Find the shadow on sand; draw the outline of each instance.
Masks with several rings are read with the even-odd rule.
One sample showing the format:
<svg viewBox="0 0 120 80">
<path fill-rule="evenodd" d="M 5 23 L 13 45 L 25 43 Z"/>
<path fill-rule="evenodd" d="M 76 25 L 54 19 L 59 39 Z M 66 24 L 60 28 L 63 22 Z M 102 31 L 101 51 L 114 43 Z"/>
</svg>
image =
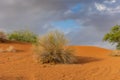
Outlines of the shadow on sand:
<svg viewBox="0 0 120 80">
<path fill-rule="evenodd" d="M 1 51 L 0 53 L 10 53 L 8 52 L 17 53 L 26 52 L 23 50 L 18 50 L 8 51 L 4 50 L 6 51 Z"/>
<path fill-rule="evenodd" d="M 14 52 L 20 53 L 21 52 L 25 52 L 25 50 L 17 50 Z"/>
<path fill-rule="evenodd" d="M 92 62 L 95 62 L 103 60 L 103 59 L 91 57 L 89 57 L 77 56 L 78 60 L 77 64 L 84 64 Z"/>
<path fill-rule="evenodd" d="M 1 78 L 0 76 L 0 80 L 26 80 L 26 78 L 21 76 L 15 77 L 6 76 L 2 76 Z"/>
</svg>

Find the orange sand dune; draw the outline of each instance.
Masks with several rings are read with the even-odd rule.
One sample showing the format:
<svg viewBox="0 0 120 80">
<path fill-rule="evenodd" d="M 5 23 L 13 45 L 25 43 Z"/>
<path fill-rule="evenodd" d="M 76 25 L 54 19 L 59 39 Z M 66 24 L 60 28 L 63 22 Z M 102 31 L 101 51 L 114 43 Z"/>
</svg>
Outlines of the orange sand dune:
<svg viewBox="0 0 120 80">
<path fill-rule="evenodd" d="M 120 57 L 113 57 L 109 55 L 112 51 L 110 50 L 105 49 L 96 47 L 86 46 L 71 46 L 71 48 L 75 50 L 75 55 L 78 56 L 79 62 L 78 64 L 64 64 L 52 65 L 46 64 L 43 65 L 35 62 L 33 57 L 32 46 L 29 44 L 12 43 L 8 44 L 0 44 L 0 48 L 6 48 L 11 45 L 15 47 L 18 51 L 19 52 L 14 52 L 12 53 L 8 52 L 4 53 L 0 53 L 0 80 L 120 80 Z"/>
</svg>

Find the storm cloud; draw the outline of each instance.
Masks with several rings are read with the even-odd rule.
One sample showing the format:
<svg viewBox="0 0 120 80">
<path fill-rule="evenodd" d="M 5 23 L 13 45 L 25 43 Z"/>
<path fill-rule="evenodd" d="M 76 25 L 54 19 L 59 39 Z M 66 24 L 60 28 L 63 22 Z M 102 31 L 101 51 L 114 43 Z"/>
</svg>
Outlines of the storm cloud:
<svg viewBox="0 0 120 80">
<path fill-rule="evenodd" d="M 120 24 L 120 14 L 119 16 L 120 11 L 120 7 L 119 5 L 120 1 L 116 0 L 0 0 L 0 30 L 3 31 L 10 32 L 16 30 L 24 29 L 28 29 L 40 35 L 45 33 L 49 31 L 54 29 L 58 29 L 63 30 L 64 33 L 65 31 L 65 35 L 69 38 L 72 45 L 91 45 L 103 47 L 108 48 L 115 48 L 110 45 L 110 44 L 102 42 L 102 39 L 105 33 L 107 33 L 110 29 L 111 27 L 117 24 Z M 62 21 L 66 21 L 68 20 L 72 20 L 76 25 L 72 27 L 67 26 L 65 23 L 62 25 L 53 25 L 53 23 Z M 66 26 L 68 28 L 63 27 L 63 25 L 65 24 Z M 67 34 L 66 32 L 67 30 Z"/>
</svg>

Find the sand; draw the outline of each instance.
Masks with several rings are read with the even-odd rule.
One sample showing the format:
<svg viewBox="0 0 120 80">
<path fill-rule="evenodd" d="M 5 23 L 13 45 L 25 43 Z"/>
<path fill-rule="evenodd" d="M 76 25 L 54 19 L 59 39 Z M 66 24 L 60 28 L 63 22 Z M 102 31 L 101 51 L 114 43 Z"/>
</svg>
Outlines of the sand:
<svg viewBox="0 0 120 80">
<path fill-rule="evenodd" d="M 120 80 L 120 57 L 116 57 L 110 56 L 112 50 L 109 50 L 97 47 L 91 46 L 70 46 L 71 48 L 75 50 L 75 55 L 78 56 L 79 60 L 78 64 L 63 64 L 53 65 L 45 64 L 43 65 L 35 62 L 34 59 L 32 49 L 31 50 L 32 46 L 30 44 L 12 43 L 8 43 L 4 44 L 0 44 L 0 48 L 6 48 L 9 46 L 14 46 L 14 48 L 18 51 L 16 52 L 12 52 L 0 53 L 0 80 Z"/>
</svg>

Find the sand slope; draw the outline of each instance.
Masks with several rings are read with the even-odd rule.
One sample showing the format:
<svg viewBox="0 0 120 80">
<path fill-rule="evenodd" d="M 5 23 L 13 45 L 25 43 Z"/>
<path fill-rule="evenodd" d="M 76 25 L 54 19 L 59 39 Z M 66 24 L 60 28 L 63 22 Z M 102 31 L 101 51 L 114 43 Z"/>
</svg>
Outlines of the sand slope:
<svg viewBox="0 0 120 80">
<path fill-rule="evenodd" d="M 75 55 L 78 56 L 79 60 L 79 63 L 77 64 L 70 64 L 61 65 L 63 64 L 55 65 L 42 65 L 35 62 L 33 57 L 33 53 L 31 49 L 32 46 L 29 44 L 9 43 L 11 44 L 0 44 L 0 48 L 1 47 L 5 48 L 11 45 L 15 47 L 18 51 L 17 53 L 0 53 L 0 80 L 120 80 L 120 57 L 113 57 L 109 55 L 111 52 L 111 50 L 104 49 L 102 48 L 87 46 L 71 46 L 75 51 Z"/>
</svg>

